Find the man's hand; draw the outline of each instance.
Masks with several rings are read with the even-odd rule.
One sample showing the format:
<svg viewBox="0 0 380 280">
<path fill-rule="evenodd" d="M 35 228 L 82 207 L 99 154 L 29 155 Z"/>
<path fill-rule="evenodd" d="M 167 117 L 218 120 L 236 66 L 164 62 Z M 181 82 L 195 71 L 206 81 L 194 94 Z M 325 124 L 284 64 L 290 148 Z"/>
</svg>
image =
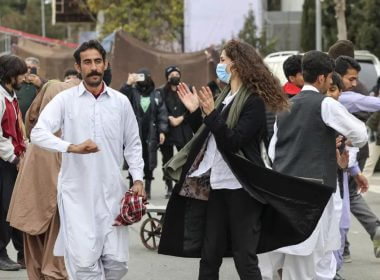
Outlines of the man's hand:
<svg viewBox="0 0 380 280">
<path fill-rule="evenodd" d="M 34 74 L 28 74 L 25 79 L 27 81 L 25 82 L 31 83 L 37 87 L 38 88 L 40 88 L 42 86 L 42 82 L 39 76 L 38 76 Z"/>
<path fill-rule="evenodd" d="M 369 187 L 367 178 L 364 175 L 360 173 L 354 177 L 354 179 L 357 185 L 357 189 L 358 193 L 363 193 L 367 192 Z"/>
<path fill-rule="evenodd" d="M 342 135 L 338 135 L 340 136 L 336 137 L 336 147 L 337 149 L 341 146 L 343 138 L 343 136 Z"/>
<path fill-rule="evenodd" d="M 77 145 L 71 144 L 68 148 L 67 152 L 72 153 L 80 154 L 84 154 L 95 153 L 99 151 L 98 147 L 97 147 L 96 143 L 89 139 L 84 142 L 80 144 Z"/>
<path fill-rule="evenodd" d="M 169 116 L 168 118 L 171 126 L 175 127 L 179 125 L 184 121 L 184 117 L 182 116 L 177 117 Z"/>
<path fill-rule="evenodd" d="M 159 144 L 162 145 L 165 141 L 165 134 L 161 132 L 159 135 Z"/>
<path fill-rule="evenodd" d="M 143 182 L 138 180 L 136 181 L 134 181 L 133 186 L 131 188 L 134 194 L 138 195 L 139 196 L 146 197 L 145 188 L 144 190 Z"/>
<path fill-rule="evenodd" d="M 340 168 L 342 169 L 346 169 L 348 167 L 349 159 L 349 153 L 346 149 L 341 155 L 340 152 L 337 148 L 336 150 L 336 154 L 337 162 Z"/>
</svg>

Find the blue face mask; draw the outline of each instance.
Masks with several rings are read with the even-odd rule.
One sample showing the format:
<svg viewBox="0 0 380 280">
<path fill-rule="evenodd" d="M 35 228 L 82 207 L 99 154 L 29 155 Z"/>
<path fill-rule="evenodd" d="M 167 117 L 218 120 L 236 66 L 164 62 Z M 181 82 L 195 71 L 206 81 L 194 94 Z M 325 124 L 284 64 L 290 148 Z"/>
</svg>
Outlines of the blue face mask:
<svg viewBox="0 0 380 280">
<path fill-rule="evenodd" d="M 230 82 L 231 74 L 227 72 L 226 67 L 227 69 L 227 64 L 218 63 L 216 70 L 216 73 L 219 79 L 223 82 L 228 84 Z"/>
</svg>

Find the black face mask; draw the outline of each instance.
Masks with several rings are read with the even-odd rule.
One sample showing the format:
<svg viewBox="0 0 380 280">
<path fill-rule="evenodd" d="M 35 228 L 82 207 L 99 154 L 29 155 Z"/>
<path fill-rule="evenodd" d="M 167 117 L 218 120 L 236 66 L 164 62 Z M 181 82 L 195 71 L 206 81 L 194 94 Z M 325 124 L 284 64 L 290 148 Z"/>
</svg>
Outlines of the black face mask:
<svg viewBox="0 0 380 280">
<path fill-rule="evenodd" d="M 171 77 L 169 80 L 169 84 L 174 85 L 172 86 L 176 86 L 179 85 L 180 81 L 180 77 Z"/>
<path fill-rule="evenodd" d="M 138 82 L 136 83 L 136 87 L 137 89 L 140 93 L 141 94 L 145 96 L 149 95 L 154 88 L 154 84 L 153 83 L 150 79 L 146 79 L 145 81 Z"/>
</svg>

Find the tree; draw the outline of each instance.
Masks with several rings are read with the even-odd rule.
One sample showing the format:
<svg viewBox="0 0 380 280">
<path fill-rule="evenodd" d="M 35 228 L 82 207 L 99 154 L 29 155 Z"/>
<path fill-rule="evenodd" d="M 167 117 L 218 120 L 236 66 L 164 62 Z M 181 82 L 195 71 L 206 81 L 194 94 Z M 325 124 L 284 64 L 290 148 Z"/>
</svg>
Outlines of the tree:
<svg viewBox="0 0 380 280">
<path fill-rule="evenodd" d="M 277 41 L 275 37 L 268 40 L 265 25 L 262 29 L 261 33 L 259 37 L 257 35 L 257 27 L 255 21 L 254 10 L 250 7 L 246 16 L 243 27 L 239 33 L 238 36 L 240 40 L 249 44 L 256 48 L 259 52 L 261 54 L 264 56 L 274 51 Z"/>
<path fill-rule="evenodd" d="M 120 28 L 131 34 L 136 38 L 146 42 L 154 46 L 169 46 L 173 49 L 175 43 L 182 44 L 183 38 L 183 0 L 177 0 L 147 1 L 145 0 L 88 0 L 87 2 L 90 9 L 95 13 L 104 10 L 105 22 L 102 28 L 102 36 L 106 35 Z"/>
<path fill-rule="evenodd" d="M 380 9 L 380 1 L 376 0 L 346 0 L 345 13 L 347 24 L 347 38 L 355 44 L 356 49 L 363 49 L 371 52 L 380 57 L 380 22 L 378 12 Z M 326 50 L 334 43 L 338 40 L 337 33 L 338 35 L 337 20 L 334 16 L 337 7 L 336 4 L 337 1 L 341 2 L 343 0 L 335 0 L 333 1 L 322 1 L 322 18 L 323 30 L 322 35 L 323 49 Z M 304 52 L 315 48 L 315 0 L 305 0 L 302 21 L 301 46 Z"/>
<path fill-rule="evenodd" d="M 337 21 L 338 37 L 339 40 L 347 40 L 347 30 L 345 13 L 346 9 L 346 1 L 344 0 L 334 0 L 335 6 L 335 12 L 336 12 L 335 16 Z"/>
<path fill-rule="evenodd" d="M 315 20 L 316 22 L 315 15 L 315 0 L 305 0 L 303 6 L 303 10 L 301 28 L 301 47 L 303 51 L 307 51 L 315 49 L 316 42 L 315 41 Z"/>
<path fill-rule="evenodd" d="M 364 21 L 361 26 L 360 32 L 357 32 L 355 43 L 358 49 L 363 49 L 368 50 L 372 52 L 380 58 L 380 24 L 378 11 L 380 10 L 380 2 L 377 0 L 362 0 L 363 5 L 362 14 L 362 18 Z"/>
<path fill-rule="evenodd" d="M 26 32 L 36 34 L 41 34 L 41 0 L 2 0 L 1 11 L 0 15 L 1 25 Z M 45 5 L 46 29 L 46 36 L 54 38 L 63 39 L 66 35 L 66 28 L 62 25 L 58 25 L 52 26 L 51 21 L 52 14 L 51 10 L 50 5 Z"/>
</svg>

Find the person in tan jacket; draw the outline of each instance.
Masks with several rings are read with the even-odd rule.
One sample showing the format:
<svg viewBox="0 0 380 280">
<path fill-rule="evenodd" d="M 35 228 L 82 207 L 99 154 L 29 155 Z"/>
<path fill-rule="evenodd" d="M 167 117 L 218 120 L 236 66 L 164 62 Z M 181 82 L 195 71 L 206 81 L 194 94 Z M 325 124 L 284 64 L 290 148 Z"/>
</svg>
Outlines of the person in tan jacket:
<svg viewBox="0 0 380 280">
<path fill-rule="evenodd" d="M 59 218 L 57 204 L 57 181 L 61 163 L 61 157 L 60 153 L 47 151 L 33 144 L 29 144 L 23 160 L 20 169 L 15 185 L 8 213 L 8 220 L 12 227 L 16 228 L 24 232 L 24 247 L 26 266 L 29 279 L 68 279 L 67 273 L 65 267 L 63 257 L 54 257 L 53 250 L 59 228 Z M 39 115 L 47 104 L 59 93 L 64 90 L 79 84 L 79 79 L 67 82 L 51 81 L 45 84 L 33 102 L 26 115 L 25 122 L 26 134 L 28 138 L 32 129 L 37 122 Z M 61 134 L 57 131 L 56 135 Z"/>
</svg>

